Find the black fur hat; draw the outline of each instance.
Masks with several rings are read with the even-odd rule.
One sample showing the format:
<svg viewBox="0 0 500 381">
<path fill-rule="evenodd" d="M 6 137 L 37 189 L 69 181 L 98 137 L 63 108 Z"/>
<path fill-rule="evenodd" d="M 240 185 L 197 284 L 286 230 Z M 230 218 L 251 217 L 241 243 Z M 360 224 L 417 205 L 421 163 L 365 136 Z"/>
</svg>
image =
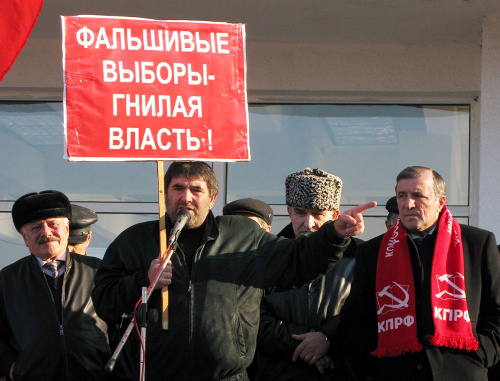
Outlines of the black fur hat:
<svg viewBox="0 0 500 381">
<path fill-rule="evenodd" d="M 33 192 L 20 197 L 14 204 L 12 210 L 12 216 L 15 227 L 19 231 L 24 224 L 32 221 L 56 217 L 66 217 L 71 220 L 72 211 L 69 199 L 62 192 L 51 190 L 47 190 L 39 193 Z"/>
</svg>

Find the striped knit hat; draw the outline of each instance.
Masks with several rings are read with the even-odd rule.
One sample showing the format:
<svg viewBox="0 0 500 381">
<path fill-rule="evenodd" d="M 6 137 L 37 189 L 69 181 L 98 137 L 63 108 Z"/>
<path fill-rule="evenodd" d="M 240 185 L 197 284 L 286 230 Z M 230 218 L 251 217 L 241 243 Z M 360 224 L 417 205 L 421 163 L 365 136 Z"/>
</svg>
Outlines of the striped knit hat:
<svg viewBox="0 0 500 381">
<path fill-rule="evenodd" d="M 287 177 L 285 182 L 286 192 L 286 205 L 321 210 L 339 210 L 342 187 L 342 180 L 338 177 L 320 169 L 315 169 L 307 168 L 302 171 L 291 174 Z"/>
</svg>

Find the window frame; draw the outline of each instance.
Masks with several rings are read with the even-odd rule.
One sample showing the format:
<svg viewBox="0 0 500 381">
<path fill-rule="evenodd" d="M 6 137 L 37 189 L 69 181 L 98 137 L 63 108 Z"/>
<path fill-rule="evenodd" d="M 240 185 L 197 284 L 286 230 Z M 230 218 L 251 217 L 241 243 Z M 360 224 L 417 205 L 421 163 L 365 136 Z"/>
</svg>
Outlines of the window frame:
<svg viewBox="0 0 500 381">
<path fill-rule="evenodd" d="M 480 107 L 477 92 L 404 92 L 398 93 L 373 91 L 365 92 L 348 92 L 304 90 L 248 90 L 248 104 L 279 104 L 283 103 L 292 104 L 362 104 L 385 105 L 389 104 L 414 105 L 451 105 L 464 104 L 470 106 L 469 135 L 469 169 L 468 180 L 469 206 L 449 207 L 454 216 L 468 218 L 468 224 L 478 226 L 478 193 L 477 184 L 479 184 L 479 119 Z M 3 88 L 0 97 L 0 102 L 63 102 L 61 88 Z M 90 205 L 98 213 L 117 213 L 158 214 L 158 206 L 156 202 L 97 202 Z M 226 201 L 227 173 L 227 162 L 213 162 L 213 167 L 219 182 L 219 194 L 214 204 L 213 211 L 215 215 L 222 214 L 222 209 Z M 363 213 L 368 217 L 384 217 L 386 213 L 385 206 L 378 206 Z M 276 216 L 287 216 L 286 206 L 271 204 Z M 10 212 L 14 201 L 0 201 L 0 212 Z M 341 206 L 341 213 L 350 207 Z M 91 204 L 82 202 L 83 206 Z"/>
</svg>

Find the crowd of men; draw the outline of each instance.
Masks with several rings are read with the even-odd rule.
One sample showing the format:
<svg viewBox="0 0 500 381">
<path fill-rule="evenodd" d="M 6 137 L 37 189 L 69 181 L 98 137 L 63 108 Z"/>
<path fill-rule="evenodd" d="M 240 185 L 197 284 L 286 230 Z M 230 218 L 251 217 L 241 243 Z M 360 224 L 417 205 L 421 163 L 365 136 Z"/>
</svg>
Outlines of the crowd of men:
<svg viewBox="0 0 500 381">
<path fill-rule="evenodd" d="M 274 214 L 270 205 L 248 197 L 225 205 L 222 216 L 214 216 L 211 210 L 218 194 L 218 183 L 212 168 L 204 162 L 172 162 L 165 175 L 166 226 L 170 232 L 186 210 L 190 216 L 174 242 L 175 253 L 167 264 L 160 250 L 159 221 L 148 221 L 127 228 L 109 245 L 102 261 L 86 254 L 93 233 L 89 227 L 98 220 L 97 213 L 72 203 L 58 190 L 26 194 L 13 203 L 12 220 L 29 250 L 30 255 L 0 270 L 0 375 L 9 380 L 194 380 L 243 381 L 302 380 L 306 381 L 447 380 L 488 380 L 495 372 L 489 370 L 500 360 L 500 254 L 492 232 L 457 223 L 446 204 L 445 182 L 435 170 L 417 166 L 405 168 L 396 177 L 395 196 L 387 201 L 386 233 L 365 242 L 353 237 L 364 232 L 363 212 L 377 205 L 372 201 L 340 213 L 342 179 L 323 170 L 308 168 L 285 177 L 285 196 L 290 222 L 278 235 L 270 234 Z M 124 331 L 142 297 L 155 280 L 147 305 L 151 311 L 162 311 L 166 302 L 163 290 L 168 286 L 168 330 L 162 323 L 162 317 L 147 319 L 147 340 L 137 328 L 122 343 L 115 339 Z M 120 352 L 112 372 L 105 368 L 115 349 Z"/>
</svg>

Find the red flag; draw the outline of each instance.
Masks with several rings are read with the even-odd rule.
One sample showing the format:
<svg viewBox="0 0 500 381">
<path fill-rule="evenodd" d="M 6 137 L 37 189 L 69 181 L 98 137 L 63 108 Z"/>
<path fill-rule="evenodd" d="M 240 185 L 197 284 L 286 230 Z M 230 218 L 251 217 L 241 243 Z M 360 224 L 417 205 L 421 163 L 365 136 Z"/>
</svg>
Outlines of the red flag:
<svg viewBox="0 0 500 381">
<path fill-rule="evenodd" d="M 5 75 L 10 69 L 24 46 L 35 25 L 43 4 L 43 0 L 3 0 L 1 3 L 0 20 L 0 81 L 2 81 Z"/>
</svg>

